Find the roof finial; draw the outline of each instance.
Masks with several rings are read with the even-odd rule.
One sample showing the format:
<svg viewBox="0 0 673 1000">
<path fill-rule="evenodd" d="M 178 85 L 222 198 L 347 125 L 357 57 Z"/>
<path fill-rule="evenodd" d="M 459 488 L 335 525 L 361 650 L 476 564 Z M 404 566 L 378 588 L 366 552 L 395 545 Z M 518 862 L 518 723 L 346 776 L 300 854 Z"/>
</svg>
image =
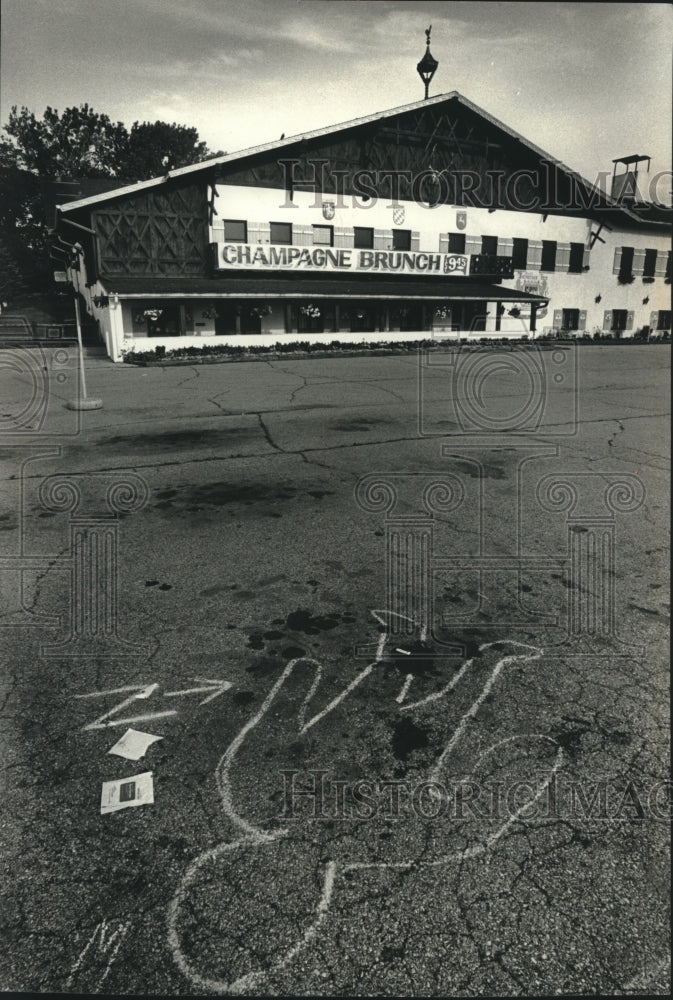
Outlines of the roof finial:
<svg viewBox="0 0 673 1000">
<path fill-rule="evenodd" d="M 426 38 L 426 51 L 424 57 L 417 65 L 417 71 L 424 83 L 425 87 L 425 99 L 428 99 L 429 84 L 433 77 L 438 66 L 438 61 L 433 58 L 430 52 L 430 43 L 431 25 L 425 30 Z"/>
</svg>

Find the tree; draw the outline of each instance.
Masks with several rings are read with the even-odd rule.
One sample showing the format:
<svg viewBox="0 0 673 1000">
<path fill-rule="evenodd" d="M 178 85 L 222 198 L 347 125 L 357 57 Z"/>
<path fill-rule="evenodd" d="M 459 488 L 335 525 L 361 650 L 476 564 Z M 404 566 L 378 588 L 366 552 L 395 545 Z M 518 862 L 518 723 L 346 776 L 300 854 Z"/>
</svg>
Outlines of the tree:
<svg viewBox="0 0 673 1000">
<path fill-rule="evenodd" d="M 96 112 L 86 103 L 60 112 L 48 106 L 40 119 L 26 107 L 13 106 L 4 130 L 10 140 L 0 137 L 0 236 L 5 248 L 12 247 L 22 258 L 32 253 L 39 285 L 49 268 L 47 219 L 45 215 L 44 184 L 55 179 L 74 180 L 86 178 L 118 179 L 121 184 L 160 175 L 170 169 L 197 163 L 217 154 L 210 153 L 205 142 L 200 141 L 196 128 L 162 122 L 135 122 L 130 132 L 122 122 L 113 122 L 107 115 Z"/>
<path fill-rule="evenodd" d="M 142 180 L 158 176 L 170 169 L 195 164 L 222 154 L 209 152 L 206 143 L 199 140 L 197 128 L 157 121 L 153 123 L 147 122 L 135 122 L 129 135 L 126 155 L 120 171 L 128 180 Z"/>
<path fill-rule="evenodd" d="M 120 177 L 119 166 L 128 150 L 128 132 L 122 122 L 113 123 L 107 115 L 97 113 L 85 103 L 79 107 L 66 108 L 60 116 L 58 111 L 48 106 L 40 120 L 27 107 L 12 107 L 5 130 L 16 142 L 17 166 L 43 177 L 76 179 L 83 177 Z"/>
</svg>

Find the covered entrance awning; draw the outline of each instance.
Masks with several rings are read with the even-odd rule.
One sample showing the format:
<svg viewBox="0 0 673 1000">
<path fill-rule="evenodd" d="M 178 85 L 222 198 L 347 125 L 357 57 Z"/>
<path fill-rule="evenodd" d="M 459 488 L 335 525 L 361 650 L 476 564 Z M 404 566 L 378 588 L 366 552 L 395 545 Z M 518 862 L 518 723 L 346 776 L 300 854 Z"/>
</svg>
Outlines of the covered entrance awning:
<svg viewBox="0 0 673 1000">
<path fill-rule="evenodd" d="M 373 279 L 366 276 L 336 276 L 331 279 L 316 279 L 305 276 L 271 277 L 260 276 L 254 278 L 246 277 L 207 278 L 195 276 L 155 277 L 102 277 L 101 281 L 109 295 L 116 294 L 123 299 L 146 298 L 266 299 L 271 298 L 296 299 L 362 299 L 438 301 L 442 300 L 529 303 L 539 305 L 547 304 L 549 298 L 498 285 L 469 280 L 432 278 L 423 280 Z"/>
</svg>

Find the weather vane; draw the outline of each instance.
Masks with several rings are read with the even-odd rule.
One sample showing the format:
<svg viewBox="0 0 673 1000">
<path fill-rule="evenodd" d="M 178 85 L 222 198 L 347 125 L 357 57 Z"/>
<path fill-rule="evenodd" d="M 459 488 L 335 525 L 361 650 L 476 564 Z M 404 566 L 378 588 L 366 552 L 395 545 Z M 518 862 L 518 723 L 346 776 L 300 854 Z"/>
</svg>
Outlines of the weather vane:
<svg viewBox="0 0 673 1000">
<path fill-rule="evenodd" d="M 430 43 L 431 25 L 425 30 L 426 40 L 426 51 L 424 57 L 417 65 L 417 71 L 424 83 L 425 87 L 425 98 L 428 99 L 429 84 L 433 77 L 438 66 L 438 61 L 433 58 L 430 52 Z"/>
</svg>

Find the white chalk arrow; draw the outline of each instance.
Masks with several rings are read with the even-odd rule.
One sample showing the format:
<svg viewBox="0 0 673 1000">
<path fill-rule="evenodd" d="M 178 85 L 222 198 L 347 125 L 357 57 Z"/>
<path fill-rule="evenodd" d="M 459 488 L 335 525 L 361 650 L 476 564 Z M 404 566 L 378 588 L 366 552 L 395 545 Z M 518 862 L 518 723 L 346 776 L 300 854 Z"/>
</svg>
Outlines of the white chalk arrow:
<svg viewBox="0 0 673 1000">
<path fill-rule="evenodd" d="M 169 711 L 150 713 L 129 717 L 110 719 L 135 701 L 148 699 L 160 686 L 156 683 L 148 685 L 142 685 L 130 686 L 104 691 L 93 692 L 74 696 L 80 698 L 104 697 L 108 695 L 124 693 L 129 690 L 136 692 L 116 705 L 109 711 L 100 716 L 91 723 L 83 727 L 85 731 L 89 731 L 147 721 L 177 714 L 175 711 Z"/>
<path fill-rule="evenodd" d="M 209 696 L 203 699 L 199 704 L 203 705 L 213 700 L 227 691 L 232 686 L 231 682 L 224 680 L 206 679 L 194 676 L 193 680 L 205 685 L 205 687 L 198 687 L 177 691 L 164 692 L 166 697 L 172 697 L 209 692 Z"/>
</svg>

